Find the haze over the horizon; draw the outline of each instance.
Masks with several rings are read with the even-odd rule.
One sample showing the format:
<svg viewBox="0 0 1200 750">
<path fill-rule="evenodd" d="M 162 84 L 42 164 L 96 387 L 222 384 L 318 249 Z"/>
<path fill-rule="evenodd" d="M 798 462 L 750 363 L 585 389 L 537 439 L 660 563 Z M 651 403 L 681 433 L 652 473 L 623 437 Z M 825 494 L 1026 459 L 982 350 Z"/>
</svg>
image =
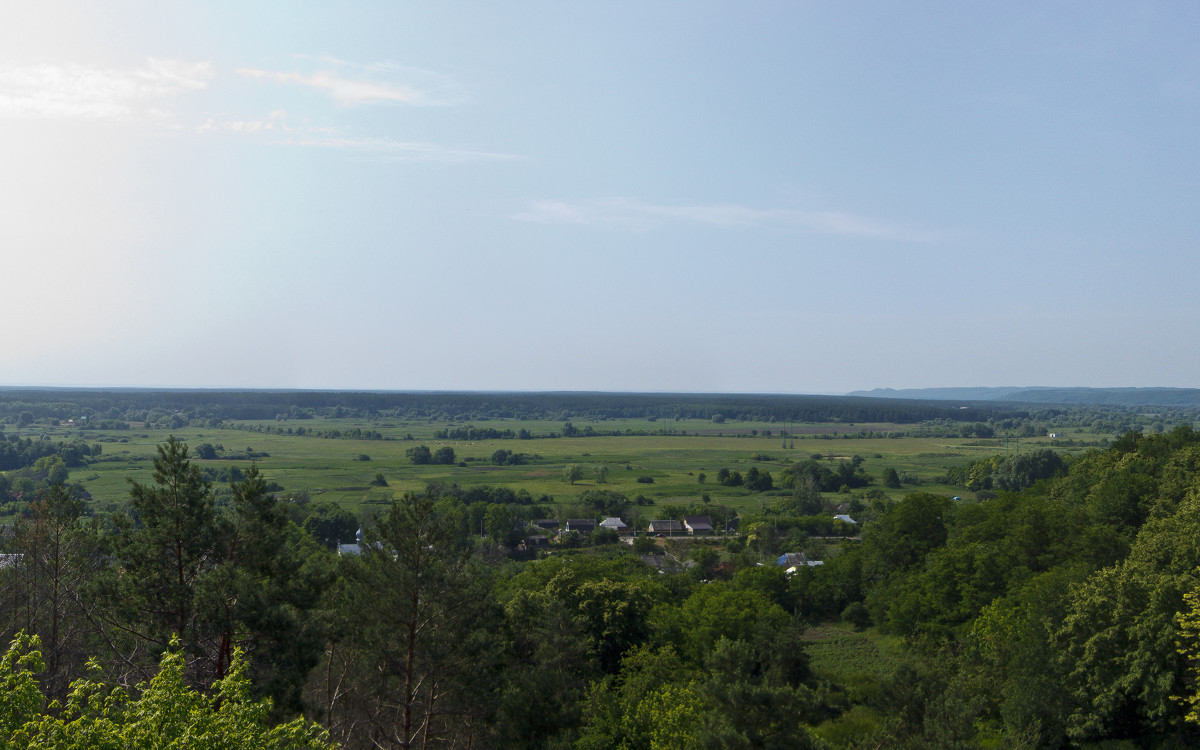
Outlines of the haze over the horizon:
<svg viewBox="0 0 1200 750">
<path fill-rule="evenodd" d="M 7 332 L 0 384 L 327 389 L 840 393 L 861 389 L 999 385 L 1200 386 L 1199 252 L 1200 5 L 1172 2 L 955 3 L 461 2 L 260 3 L 51 0 L 8 7 L 0 35 L 0 231 Z"/>
</svg>

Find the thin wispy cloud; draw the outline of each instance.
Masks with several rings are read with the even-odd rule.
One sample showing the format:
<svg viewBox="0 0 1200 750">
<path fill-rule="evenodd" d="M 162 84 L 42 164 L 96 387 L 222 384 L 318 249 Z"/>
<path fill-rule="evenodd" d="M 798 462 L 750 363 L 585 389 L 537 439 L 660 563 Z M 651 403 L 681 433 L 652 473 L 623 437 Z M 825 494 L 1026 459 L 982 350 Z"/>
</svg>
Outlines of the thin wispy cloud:
<svg viewBox="0 0 1200 750">
<path fill-rule="evenodd" d="M 304 87 L 327 95 L 340 105 L 381 104 L 404 104 L 416 106 L 428 106 L 448 103 L 455 98 L 452 83 L 444 77 L 425 71 L 409 68 L 387 61 L 359 65 L 328 56 L 321 57 L 295 56 L 298 60 L 320 63 L 326 69 L 309 72 L 270 70 L 246 67 L 238 70 L 239 74 L 248 78 Z"/>
<path fill-rule="evenodd" d="M 349 135 L 326 118 L 320 127 L 303 110 L 290 117 L 288 109 L 272 108 L 269 114 L 232 111 L 176 112 L 171 104 L 184 95 L 210 89 L 209 101 L 221 101 L 223 85 L 212 63 L 149 58 L 142 67 L 108 68 L 70 63 L 38 63 L 0 64 L 0 118 L 75 120 L 135 122 L 180 133 L 237 135 L 276 145 L 337 150 L 379 160 L 423 162 L 466 162 L 513 159 L 515 155 L 449 145 L 384 137 Z M 362 65 L 331 57 L 294 56 L 298 65 L 322 69 L 303 72 L 242 68 L 237 71 L 243 77 L 311 89 L 329 97 L 339 105 L 402 104 L 425 106 L 460 100 L 452 79 L 385 61 Z"/>
<path fill-rule="evenodd" d="M 202 124 L 194 129 L 196 133 L 225 132 L 253 134 L 279 132 L 286 133 L 292 133 L 297 129 L 287 123 L 287 110 L 274 110 L 266 118 L 249 118 L 228 116 L 216 117 L 211 116 Z"/>
<path fill-rule="evenodd" d="M 237 73 L 246 78 L 308 88 L 328 96 L 340 105 L 401 104 L 420 106 L 450 103 L 457 98 L 453 81 L 434 73 L 406 67 L 386 61 L 362 65 L 329 56 L 292 55 L 298 65 L 323 67 L 315 72 L 278 71 L 255 68 L 240 68 Z M 287 111 L 277 110 L 268 117 L 211 116 L 197 131 L 233 133 L 263 137 L 273 145 L 336 150 L 382 161 L 437 162 L 462 162 L 513 159 L 515 155 L 419 141 L 409 141 L 387 137 L 347 134 L 336 127 L 311 125 L 308 117 L 302 115 L 290 119 Z M 415 81 L 410 85 L 402 80 Z"/>
<path fill-rule="evenodd" d="M 506 160 L 520 158 L 512 154 L 448 147 L 431 143 L 402 141 L 383 138 L 364 137 L 360 138 L 344 137 L 328 133 L 315 133 L 307 135 L 300 135 L 276 141 L 280 145 L 311 147 L 342 150 L 377 158 L 402 161 L 447 162 Z"/>
<path fill-rule="evenodd" d="M 376 83 L 368 81 L 347 79 L 330 72 L 320 72 L 309 75 L 296 72 L 279 72 L 248 68 L 241 68 L 238 73 L 250 78 L 271 80 L 282 83 L 292 83 L 317 90 L 328 95 L 342 105 L 386 102 L 410 104 L 425 104 L 425 97 L 421 91 L 409 87 Z"/>
<path fill-rule="evenodd" d="M 617 230 L 644 232 L 669 224 L 701 225 L 731 230 L 765 228 L 787 229 L 792 231 L 840 236 L 923 242 L 939 239 L 939 233 L 904 226 L 849 213 L 832 211 L 808 211 L 792 209 L 764 209 L 735 204 L 681 205 L 664 205 L 648 203 L 626 198 L 610 198 L 576 203 L 556 200 L 533 201 L 527 209 L 514 215 L 515 219 L 532 222 L 588 225 Z"/>
<path fill-rule="evenodd" d="M 214 75 L 212 63 L 149 58 L 143 67 L 125 69 L 99 68 L 67 63 L 12 64 L 0 66 L 0 118 L 117 120 L 143 116 L 161 118 L 170 114 L 160 107 L 168 99 L 205 88 Z"/>
</svg>

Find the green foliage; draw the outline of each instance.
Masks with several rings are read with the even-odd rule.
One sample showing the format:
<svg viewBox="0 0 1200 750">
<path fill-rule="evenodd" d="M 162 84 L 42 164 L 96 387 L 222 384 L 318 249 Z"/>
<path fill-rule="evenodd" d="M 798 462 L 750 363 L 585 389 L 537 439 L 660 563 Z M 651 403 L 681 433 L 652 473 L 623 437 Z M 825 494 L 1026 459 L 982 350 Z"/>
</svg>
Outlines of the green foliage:
<svg viewBox="0 0 1200 750">
<path fill-rule="evenodd" d="M 84 641 L 87 630 L 87 607 L 93 606 L 83 590 L 100 564 L 101 548 L 93 525 L 83 523 L 84 504 L 76 489 L 59 484 L 54 485 L 29 505 L 27 516 L 20 518 L 14 527 L 9 549 L 21 555 L 20 561 L 3 570 L 0 580 L 14 596 L 6 597 L 0 608 L 7 633 L 23 630 L 44 634 L 43 651 L 46 663 L 43 680 L 53 698 L 62 697 L 72 676 L 86 658 Z"/>
<path fill-rule="evenodd" d="M 795 603 L 795 595 L 791 588 L 791 580 L 782 567 L 775 565 L 745 567 L 736 573 L 731 584 L 733 588 L 756 592 L 785 611 L 791 612 Z"/>
<path fill-rule="evenodd" d="M 803 682 L 807 677 L 795 632 L 780 640 L 762 647 L 744 641 L 719 639 L 701 665 L 691 666 L 666 645 L 655 649 L 647 646 L 633 650 L 622 660 L 618 676 L 596 683 L 590 693 L 583 732 L 577 748 L 692 748 L 754 747 L 767 748 L 802 748 L 819 747 L 807 728 L 820 714 L 820 697 Z"/>
<path fill-rule="evenodd" d="M 842 611 L 841 616 L 842 621 L 852 624 L 855 628 L 860 630 L 866 627 L 870 624 L 870 614 L 866 607 L 860 602 L 852 602 Z"/>
<path fill-rule="evenodd" d="M 75 681 L 65 704 L 42 714 L 43 697 L 34 674 L 41 668 L 38 638 L 19 633 L 0 662 L 0 746 L 7 748 L 90 748 L 120 750 L 126 748 L 161 748 L 175 750 L 250 750 L 260 748 L 284 750 L 315 750 L 335 747 L 318 725 L 300 718 L 272 727 L 269 721 L 270 702 L 252 700 L 246 663 L 240 651 L 235 653 L 228 674 L 216 682 L 209 696 L 186 686 L 183 654 L 177 650 L 164 653 L 156 675 L 130 692 L 85 679 Z"/>
<path fill-rule="evenodd" d="M 636 553 L 641 555 L 659 553 L 663 551 L 658 545 L 653 538 L 645 534 L 641 534 L 634 539 L 633 549 Z"/>
<path fill-rule="evenodd" d="M 716 479 L 719 485 L 730 487 L 742 486 L 744 480 L 742 474 L 736 470 L 730 470 L 727 468 L 723 467 L 717 471 Z"/>
<path fill-rule="evenodd" d="M 347 560 L 341 585 L 336 589 L 333 628 L 338 640 L 326 656 L 341 686 L 327 685 L 336 695 L 328 709 L 338 720 L 337 731 L 348 737 L 362 724 L 384 727 L 390 743 L 405 747 L 422 732 L 449 737 L 469 734 L 475 684 L 488 662 L 489 634 L 483 623 L 493 618 L 484 573 L 476 568 L 460 530 L 459 521 L 428 492 L 420 495 L 407 494 L 376 519 L 363 556 Z"/>
<path fill-rule="evenodd" d="M 747 473 L 744 482 L 746 488 L 756 492 L 770 491 L 773 487 L 773 479 L 771 475 L 768 471 L 758 469 L 758 467 L 752 466 Z"/>
<path fill-rule="evenodd" d="M 872 583 L 883 580 L 921 562 L 930 551 L 944 544 L 947 538 L 947 523 L 952 506 L 948 498 L 925 493 L 916 493 L 907 496 L 888 510 L 863 536 L 863 573 L 865 581 Z"/>
<path fill-rule="evenodd" d="M 501 504 L 487 504 L 485 514 L 485 528 L 490 539 L 496 544 L 512 548 L 518 545 L 523 537 L 522 525 L 509 506 Z"/>
<path fill-rule="evenodd" d="M 620 517 L 629 509 L 630 503 L 624 494 L 608 490 L 589 490 L 579 495 L 579 502 L 597 515 L 608 517 Z"/>
<path fill-rule="evenodd" d="M 410 462 L 416 465 L 427 465 L 433 463 L 432 453 L 428 446 L 423 445 L 408 448 L 404 453 Z"/>
<path fill-rule="evenodd" d="M 356 531 L 359 527 L 359 519 L 353 514 L 341 507 L 327 503 L 316 503 L 309 508 L 302 524 L 302 529 L 318 543 L 331 550 L 339 542 L 348 543 L 355 538 Z"/>
<path fill-rule="evenodd" d="M 790 616 L 778 605 L 756 590 L 734 587 L 721 582 L 712 582 L 697 589 L 676 609 L 660 609 L 656 614 L 660 627 L 660 638 L 666 638 L 664 642 L 680 644 L 682 655 L 699 664 L 720 639 L 754 641 L 761 633 L 777 631 L 790 621 Z"/>
<path fill-rule="evenodd" d="M 216 675 L 223 675 L 231 662 L 234 649 L 252 650 L 257 658 L 252 671 L 257 694 L 271 697 L 277 710 L 295 714 L 303 708 L 301 694 L 307 675 L 317 662 L 324 634 L 310 611 L 315 607 L 318 593 L 330 585 L 334 576 L 332 559 L 290 521 L 254 465 L 249 468 L 243 480 L 230 486 L 229 527 L 223 540 L 224 558 L 203 580 L 199 592 L 200 608 L 207 613 L 206 631 L 217 634 Z"/>
<path fill-rule="evenodd" d="M 649 620 L 651 609 L 664 598 L 665 591 L 648 581 L 620 581 L 608 580 L 586 581 L 571 586 L 569 577 L 557 577 L 547 587 L 547 593 L 561 600 L 574 615 L 581 632 L 589 644 L 589 649 L 595 656 L 602 671 L 615 672 L 622 656 L 631 648 L 646 642 L 651 632 Z"/>
<path fill-rule="evenodd" d="M 803 487 L 807 486 L 823 492 L 835 492 L 845 488 L 849 489 L 865 487 L 869 484 L 870 478 L 862 467 L 864 460 L 861 456 L 855 456 L 848 460 L 837 461 L 832 468 L 821 460 L 820 454 L 816 454 L 811 459 L 791 464 L 784 468 L 781 484 L 787 488 Z"/>
<path fill-rule="evenodd" d="M 1068 734 L 1081 738 L 1106 735 L 1132 709 L 1145 725 L 1161 731 L 1182 719 L 1182 710 L 1170 697 L 1184 693 L 1185 660 L 1175 647 L 1178 614 L 1186 609 L 1184 595 L 1200 585 L 1196 561 L 1200 559 L 1200 495 L 1193 494 L 1173 515 L 1149 522 L 1140 533 L 1128 557 L 1118 565 L 1095 572 L 1083 585 L 1072 591 L 1070 610 L 1064 619 L 1060 636 L 1065 660 L 1071 665 L 1068 683 L 1078 703 L 1068 720 Z M 1138 696 L 1136 705 L 1130 706 L 1130 695 Z"/>
<path fill-rule="evenodd" d="M 172 438 L 159 447 L 152 485 L 131 481 L 130 498 L 136 524 L 124 529 L 115 549 L 115 554 L 125 574 L 110 579 L 108 592 L 115 624 L 165 648 L 173 635 L 180 637 L 188 649 L 197 649 L 201 635 L 197 620 L 197 587 L 218 554 L 218 545 L 223 531 L 218 521 L 210 485 L 188 459 L 188 446 Z"/>
<path fill-rule="evenodd" d="M 598 546 L 616 544 L 620 541 L 620 536 L 617 531 L 607 528 L 597 528 L 590 536 L 589 540 L 592 546 Z"/>
<path fill-rule="evenodd" d="M 992 476 L 995 486 L 1004 491 L 1019 491 L 1030 486 L 1036 481 L 1053 477 L 1064 469 L 1064 461 L 1056 451 L 1046 448 L 1032 451 L 1008 458 L 999 464 Z"/>
<path fill-rule="evenodd" d="M 19 746 L 11 740 L 23 727 L 36 720 L 43 703 L 43 698 L 34 674 L 42 670 L 44 665 L 39 651 L 40 639 L 21 631 L 15 638 L 0 661 L 0 740 L 5 748 Z"/>
<path fill-rule="evenodd" d="M 698 732 L 699 744 L 708 747 L 813 748 L 820 746 L 807 728 L 818 721 L 824 713 L 820 695 L 808 685 L 807 660 L 801 650 L 798 634 L 782 628 L 772 643 L 766 647 L 743 641 L 721 639 L 704 661 L 708 676 L 699 686 L 700 705 L 711 707 Z"/>
<path fill-rule="evenodd" d="M 999 712 L 1006 735 L 1039 746 L 1059 746 L 1066 736 L 1066 719 L 1071 710 L 1072 698 L 1064 688 L 1068 666 L 1057 654 L 1056 635 L 1067 612 L 1071 587 L 1079 582 L 1081 572 L 1065 568 L 1057 568 L 1033 577 L 1017 589 L 987 605 L 972 624 L 967 643 L 970 661 L 995 681 Z"/>
<path fill-rule="evenodd" d="M 1183 719 L 1192 724 L 1200 724 L 1200 586 L 1187 592 L 1184 596 L 1185 609 L 1177 614 L 1176 619 L 1179 627 L 1176 643 L 1177 652 L 1186 660 L 1185 688 L 1171 698 L 1181 704 L 1188 710 Z"/>
<path fill-rule="evenodd" d="M 889 467 L 884 470 L 883 479 L 882 479 L 884 486 L 890 489 L 901 489 L 901 480 L 899 475 L 895 468 Z"/>
<path fill-rule="evenodd" d="M 164 648 L 177 638 L 187 661 L 187 680 L 204 687 L 227 675 L 237 648 L 252 650 L 260 659 L 252 674 L 258 694 L 272 696 L 279 711 L 294 712 L 301 708 L 301 690 L 321 648 L 321 635 L 310 614 L 319 590 L 328 585 L 331 572 L 326 555 L 293 524 L 254 465 L 229 487 L 224 505 L 218 508 L 210 485 L 189 460 L 187 446 L 173 439 L 159 447 L 153 484 L 132 483 L 130 494 L 135 517 L 115 519 L 119 533 L 111 538 L 113 564 L 99 573 L 80 594 L 90 601 L 89 621 L 98 625 L 102 639 L 142 675 L 148 666 L 127 659 L 143 647 Z"/>
<path fill-rule="evenodd" d="M 562 481 L 568 482 L 572 485 L 583 477 L 583 468 L 578 464 L 570 463 L 564 466 L 562 473 Z"/>
<path fill-rule="evenodd" d="M 711 547 L 707 546 L 696 546 L 692 552 L 691 559 L 697 563 L 693 570 L 693 574 L 698 578 L 702 580 L 710 579 L 713 575 L 720 561 L 720 553 Z"/>
</svg>

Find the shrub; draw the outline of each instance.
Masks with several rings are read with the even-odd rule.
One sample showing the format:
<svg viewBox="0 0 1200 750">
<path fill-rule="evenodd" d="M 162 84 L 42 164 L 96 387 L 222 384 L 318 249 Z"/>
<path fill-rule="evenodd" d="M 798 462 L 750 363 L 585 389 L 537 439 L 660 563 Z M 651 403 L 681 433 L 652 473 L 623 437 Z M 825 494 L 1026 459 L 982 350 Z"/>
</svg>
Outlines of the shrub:
<svg viewBox="0 0 1200 750">
<path fill-rule="evenodd" d="M 643 535 L 635 538 L 633 546 L 634 551 L 639 554 L 649 554 L 662 553 L 664 550 L 658 546 L 652 537 Z"/>
<path fill-rule="evenodd" d="M 865 605 L 861 602 L 853 602 L 845 608 L 841 614 L 842 621 L 851 624 L 857 629 L 861 630 L 870 624 L 870 615 Z"/>
</svg>

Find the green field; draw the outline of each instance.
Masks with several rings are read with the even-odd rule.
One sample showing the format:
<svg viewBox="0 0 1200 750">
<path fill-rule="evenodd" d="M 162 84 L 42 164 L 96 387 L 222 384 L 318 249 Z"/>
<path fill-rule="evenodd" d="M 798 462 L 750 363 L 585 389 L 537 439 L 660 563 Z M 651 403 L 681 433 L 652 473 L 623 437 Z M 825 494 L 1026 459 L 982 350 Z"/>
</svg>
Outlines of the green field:
<svg viewBox="0 0 1200 750">
<path fill-rule="evenodd" d="M 887 492 L 898 496 L 915 489 L 959 495 L 963 489 L 937 483 L 947 469 L 981 457 L 1052 444 L 1049 439 L 1023 439 L 1019 446 L 997 439 L 848 437 L 863 430 L 877 434 L 904 428 L 896 425 L 786 425 L 743 422 L 717 425 L 705 420 L 655 421 L 639 419 L 576 423 L 576 427 L 623 434 L 589 437 L 479 440 L 474 442 L 435 439 L 438 431 L 464 426 L 455 422 L 319 419 L 235 423 L 236 428 L 198 428 L 104 431 L 34 425 L 14 432 L 24 437 L 100 442 L 104 449 L 100 461 L 71 471 L 70 481 L 80 483 L 92 496 L 95 510 L 106 511 L 121 507 L 127 498 L 128 480 L 149 481 L 157 445 L 172 435 L 194 447 L 204 443 L 223 446 L 228 452 L 249 450 L 269 454 L 256 460 L 262 473 L 290 493 L 306 492 L 314 500 L 331 501 L 354 511 L 385 502 L 398 493 L 423 490 L 429 481 L 464 486 L 501 485 L 529 491 L 535 498 L 549 494 L 559 505 L 570 505 L 579 494 L 598 487 L 634 496 L 641 494 L 657 503 L 698 501 L 707 492 L 712 501 L 740 508 L 758 507 L 764 495 L 715 483 L 716 470 L 724 467 L 744 473 L 753 465 L 777 475 L 786 463 L 816 457 L 835 462 L 857 455 L 866 459 L 863 468 L 877 480 L 888 466 L 917 476 L 918 484 Z M 404 451 L 418 445 L 454 448 L 457 464 L 413 466 Z M 525 429 L 538 436 L 562 431 L 562 421 L 488 421 L 479 425 L 500 431 Z M 490 458 L 498 448 L 534 456 L 527 465 L 493 466 Z M 311 433 L 356 430 L 381 434 L 384 439 L 320 438 Z M 583 467 L 584 478 L 571 485 L 562 480 L 563 467 L 572 462 Z M 201 467 L 248 466 L 243 460 L 196 460 Z M 384 474 L 388 487 L 370 486 L 377 472 Z M 594 468 L 608 466 L 606 482 L 600 485 Z M 790 441 L 780 437 L 781 428 L 794 436 Z M 293 434 L 298 427 L 310 434 Z M 637 482 L 649 476 L 654 483 Z"/>
</svg>

